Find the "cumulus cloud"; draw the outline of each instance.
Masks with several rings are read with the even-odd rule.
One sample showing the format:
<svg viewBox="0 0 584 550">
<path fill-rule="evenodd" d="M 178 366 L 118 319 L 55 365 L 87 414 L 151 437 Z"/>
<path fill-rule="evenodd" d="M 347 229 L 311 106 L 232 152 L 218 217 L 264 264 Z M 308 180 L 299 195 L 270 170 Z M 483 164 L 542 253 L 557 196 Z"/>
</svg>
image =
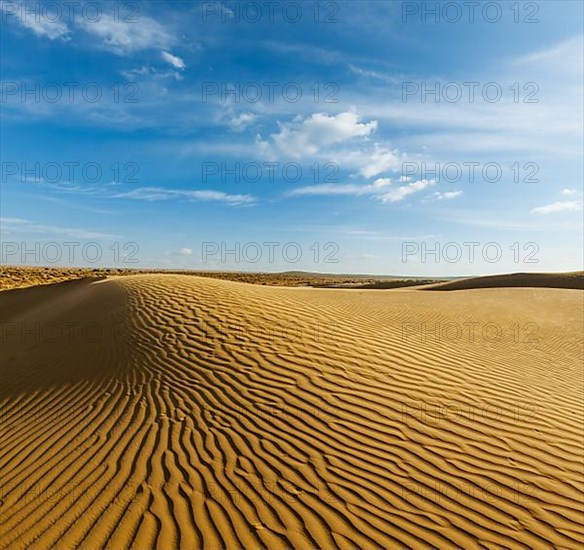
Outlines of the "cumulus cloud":
<svg viewBox="0 0 584 550">
<path fill-rule="evenodd" d="M 233 131 L 240 132 L 244 131 L 248 126 L 252 124 L 257 120 L 257 116 L 252 113 L 242 113 L 230 119 L 229 126 Z"/>
<path fill-rule="evenodd" d="M 578 191 L 574 189 L 570 189 L 566 188 L 561 191 L 561 194 L 564 196 L 574 196 L 578 195 Z"/>
<path fill-rule="evenodd" d="M 372 134 L 377 128 L 377 121 L 360 122 L 360 118 L 355 112 L 343 112 L 336 115 L 329 115 L 325 113 L 315 113 L 305 118 L 299 116 L 289 123 L 278 123 L 279 129 L 277 133 L 271 134 L 268 140 L 264 140 L 258 135 L 257 144 L 263 152 L 274 154 L 278 153 L 297 158 L 318 153 L 322 148 L 350 140 L 354 138 L 365 138 Z"/>
<path fill-rule="evenodd" d="M 361 176 L 368 179 L 399 170 L 404 155 L 397 150 L 379 142 L 372 143 L 370 137 L 378 130 L 378 122 L 374 120 L 363 121 L 356 112 L 347 111 L 334 115 L 315 113 L 306 117 L 299 116 L 288 122 L 278 122 L 279 131 L 264 139 L 260 134 L 256 138 L 256 145 L 261 155 L 272 160 L 285 158 L 322 160 L 340 165 L 345 169 L 354 170 L 353 176 Z"/>
<path fill-rule="evenodd" d="M 175 68 L 180 70 L 184 70 L 186 66 L 184 62 L 181 58 L 170 53 L 162 50 L 161 55 L 164 61 L 165 61 L 171 65 Z"/>
<path fill-rule="evenodd" d="M 188 248 L 184 247 L 186 248 L 181 248 L 177 253 L 179 254 L 177 255 L 188 256 L 192 255 L 193 252 L 192 249 Z"/>
<path fill-rule="evenodd" d="M 582 211 L 583 209 L 582 201 L 574 200 L 576 201 L 561 201 L 538 207 L 531 210 L 531 214 L 549 214 L 563 212 L 571 212 Z"/>
<path fill-rule="evenodd" d="M 401 156 L 397 150 L 391 150 L 376 143 L 373 150 L 356 151 L 350 153 L 344 157 L 347 164 L 359 166 L 358 170 L 361 175 L 367 178 L 374 177 L 388 171 L 399 168 L 401 160 Z"/>
</svg>

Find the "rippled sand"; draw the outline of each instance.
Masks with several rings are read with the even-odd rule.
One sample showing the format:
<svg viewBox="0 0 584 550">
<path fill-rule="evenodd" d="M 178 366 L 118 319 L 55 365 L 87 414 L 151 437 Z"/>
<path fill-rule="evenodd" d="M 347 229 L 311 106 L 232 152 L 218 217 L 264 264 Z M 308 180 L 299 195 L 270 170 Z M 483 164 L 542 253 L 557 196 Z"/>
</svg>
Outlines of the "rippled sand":
<svg viewBox="0 0 584 550">
<path fill-rule="evenodd" d="M 447 292 L 411 290 L 341 290 L 267 287 L 184 275 L 133 275 L 95 282 L 83 281 L 0 292 L 3 313 L 0 398 L 0 544 L 2 548 L 220 549 L 253 548 L 578 548 L 583 543 L 582 512 L 583 370 L 583 291 L 547 288 L 494 288 Z"/>
</svg>

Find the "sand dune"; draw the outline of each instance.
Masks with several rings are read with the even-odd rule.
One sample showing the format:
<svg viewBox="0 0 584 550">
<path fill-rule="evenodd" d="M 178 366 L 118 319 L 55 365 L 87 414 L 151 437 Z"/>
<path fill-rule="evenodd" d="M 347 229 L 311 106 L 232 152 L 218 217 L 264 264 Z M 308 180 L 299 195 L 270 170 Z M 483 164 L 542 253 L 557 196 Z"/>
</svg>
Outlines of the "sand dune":
<svg viewBox="0 0 584 550">
<path fill-rule="evenodd" d="M 435 283 L 425 286 L 424 290 L 465 290 L 483 288 L 511 288 L 515 287 L 544 288 L 556 288 L 577 289 L 584 290 L 584 272 L 580 271 L 579 272 L 557 273 L 516 273 L 459 279 L 451 281 Z"/>
<path fill-rule="evenodd" d="M 0 293 L 3 314 L 0 401 L 0 544 L 2 548 L 218 549 L 223 548 L 578 548 L 582 543 L 583 334 L 582 291 L 543 288 L 482 289 L 470 293 L 312 289 L 268 287 L 182 275 L 134 275 L 94 282 L 82 281 Z"/>
</svg>

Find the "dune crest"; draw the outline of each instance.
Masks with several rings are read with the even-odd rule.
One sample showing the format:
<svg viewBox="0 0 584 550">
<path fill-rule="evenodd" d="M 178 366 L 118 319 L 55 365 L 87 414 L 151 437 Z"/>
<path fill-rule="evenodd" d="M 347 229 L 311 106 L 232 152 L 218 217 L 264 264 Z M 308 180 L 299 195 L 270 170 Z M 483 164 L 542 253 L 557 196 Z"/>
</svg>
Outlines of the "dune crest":
<svg viewBox="0 0 584 550">
<path fill-rule="evenodd" d="M 435 283 L 426 285 L 422 290 L 464 290 L 490 288 L 511 288 L 515 287 L 528 288 L 554 288 L 575 289 L 584 290 L 584 272 L 578 270 L 577 272 L 557 273 L 515 273 L 458 279 L 451 281 Z"/>
<path fill-rule="evenodd" d="M 4 310 L 0 434 L 0 544 L 2 548 L 271 548 L 475 548 L 480 547 L 573 548 L 582 543 L 582 293 L 577 290 L 539 289 L 484 289 L 472 293 L 336 290 L 267 287 L 180 275 L 135 275 L 93 283 L 82 282 L 13 291 L 0 295 Z M 46 329 L 51 322 L 62 329 L 60 340 Z"/>
</svg>

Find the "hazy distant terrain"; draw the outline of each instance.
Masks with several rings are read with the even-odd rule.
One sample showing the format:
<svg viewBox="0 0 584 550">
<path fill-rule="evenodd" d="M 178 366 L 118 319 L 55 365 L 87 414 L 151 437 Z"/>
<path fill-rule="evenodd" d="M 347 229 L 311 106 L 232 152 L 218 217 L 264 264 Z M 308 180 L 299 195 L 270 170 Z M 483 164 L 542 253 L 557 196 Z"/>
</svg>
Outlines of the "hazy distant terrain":
<svg viewBox="0 0 584 550">
<path fill-rule="evenodd" d="M 0 290 L 60 282 L 85 278 L 102 278 L 110 276 L 117 276 L 153 273 L 181 274 L 215 278 L 261 285 L 286 286 L 345 287 L 356 287 L 380 284 L 387 285 L 391 287 L 408 286 L 446 281 L 445 277 L 431 279 L 410 277 L 362 275 L 344 275 L 301 272 L 296 271 L 277 273 L 263 273 L 184 270 L 180 271 L 149 269 L 145 269 L 69 268 L 43 267 L 0 266 Z"/>
</svg>

